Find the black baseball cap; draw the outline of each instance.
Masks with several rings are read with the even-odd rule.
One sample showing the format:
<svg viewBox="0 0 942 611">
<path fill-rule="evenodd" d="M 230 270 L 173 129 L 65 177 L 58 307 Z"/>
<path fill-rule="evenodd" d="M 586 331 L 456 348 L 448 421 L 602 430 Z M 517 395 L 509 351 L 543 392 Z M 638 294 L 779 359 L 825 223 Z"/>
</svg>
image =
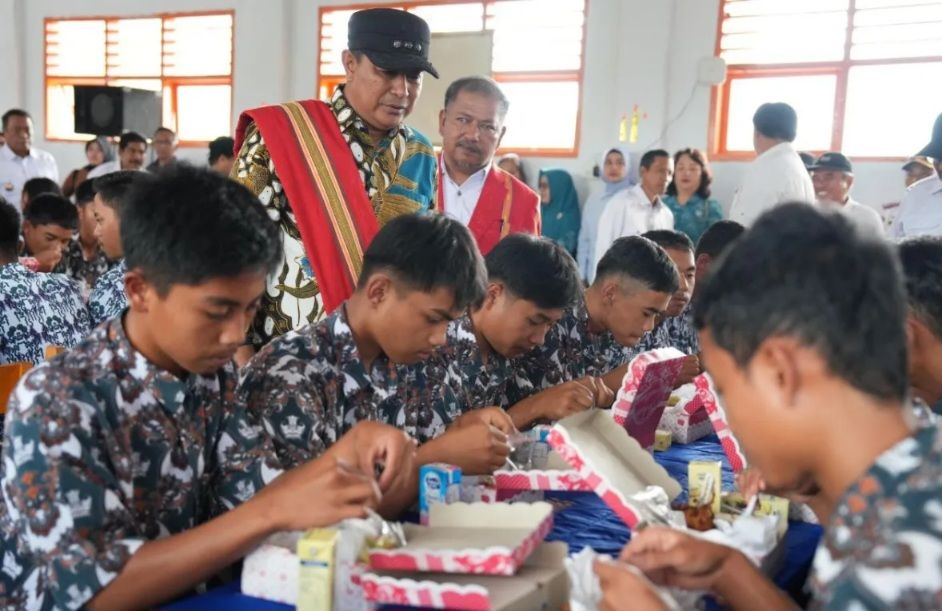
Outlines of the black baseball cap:
<svg viewBox="0 0 942 611">
<path fill-rule="evenodd" d="M 430 30 L 428 24 L 418 16 L 402 10 L 383 8 L 360 10 L 351 16 L 348 25 L 348 50 L 364 52 L 372 63 L 384 70 L 398 73 L 418 71 L 425 71 L 438 79 L 439 74 L 429 60 Z"/>
<path fill-rule="evenodd" d="M 832 170 L 852 174 L 853 170 L 852 164 L 848 158 L 842 154 L 837 152 L 829 152 L 821 155 L 809 169 L 810 171 L 821 170 Z"/>
<path fill-rule="evenodd" d="M 942 160 L 942 114 L 940 114 L 935 121 L 932 133 L 931 142 L 918 153 L 917 156 L 921 156 L 930 157 L 937 161 Z"/>
</svg>

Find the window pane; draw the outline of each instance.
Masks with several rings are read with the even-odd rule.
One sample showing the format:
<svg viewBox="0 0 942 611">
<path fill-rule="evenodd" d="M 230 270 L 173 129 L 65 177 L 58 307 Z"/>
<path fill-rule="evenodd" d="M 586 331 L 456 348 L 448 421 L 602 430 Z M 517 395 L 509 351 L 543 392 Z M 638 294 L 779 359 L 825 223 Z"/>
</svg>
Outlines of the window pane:
<svg viewBox="0 0 942 611">
<path fill-rule="evenodd" d="M 724 7 L 726 15 L 722 22 L 721 55 L 729 64 L 749 64 L 794 63 L 842 60 L 844 53 L 847 25 L 847 0 L 820 2 L 806 5 L 800 1 L 778 2 L 767 2 L 763 0 L 742 0 L 738 2 L 727 1 Z"/>
<path fill-rule="evenodd" d="M 837 10 L 847 10 L 850 0 L 726 0 L 723 11 L 730 16 L 759 15 L 780 15 L 825 12 Z"/>
<path fill-rule="evenodd" d="M 46 93 L 46 138 L 84 140 L 90 139 L 88 135 L 79 134 L 74 131 L 74 87 L 70 85 L 48 85 Z"/>
<path fill-rule="evenodd" d="M 483 30 L 483 2 L 474 3 L 419 6 L 408 10 L 424 19 L 428 24 L 432 32 L 439 33 L 477 31 Z"/>
<path fill-rule="evenodd" d="M 936 0 L 933 5 L 913 6 L 867 10 L 860 10 L 855 14 L 853 40 L 851 51 L 851 59 L 872 59 L 938 56 L 942 55 L 942 1 Z"/>
<path fill-rule="evenodd" d="M 232 15 L 227 14 L 169 18 L 164 21 L 165 29 L 165 42 L 163 60 L 165 75 L 172 76 L 231 76 L 232 68 Z"/>
<path fill-rule="evenodd" d="M 217 86 L 180 86 L 177 90 L 177 105 L 178 115 L 177 119 L 178 135 L 181 140 L 198 141 L 210 141 L 222 135 L 230 134 L 232 130 L 231 119 L 231 85 L 219 85 Z"/>
<path fill-rule="evenodd" d="M 731 81 L 727 133 L 727 151 L 753 151 L 753 130 L 752 117 L 758 107 L 765 102 L 786 102 L 794 108 L 798 116 L 798 130 L 795 145 L 799 150 L 829 150 L 831 145 L 836 78 L 833 74 L 809 76 L 749 78 L 738 78 Z"/>
<path fill-rule="evenodd" d="M 565 82 L 502 82 L 501 87 L 511 103 L 505 122 L 507 131 L 502 143 L 502 148 L 537 148 L 570 149 L 575 146 L 576 121 L 579 107 L 579 83 L 574 81 Z"/>
<path fill-rule="evenodd" d="M 881 66 L 853 67 L 849 73 L 847 101 L 844 122 L 843 150 L 847 155 L 868 156 L 891 156 L 906 157 L 912 155 L 928 142 L 933 122 L 939 112 L 939 101 L 942 97 L 942 62 Z M 919 95 L 906 95 L 905 92 L 912 89 L 913 83 L 919 83 Z"/>
<path fill-rule="evenodd" d="M 72 76 L 103 77 L 105 73 L 105 20 L 76 20 L 74 21 L 55 21 L 47 23 L 46 73 L 50 76 Z"/>
<path fill-rule="evenodd" d="M 494 31 L 493 72 L 542 71 L 547 70 L 570 71 L 579 70 L 582 62 L 582 41 L 585 4 L 583 0 L 521 0 L 517 1 L 500 1 L 488 6 L 487 28 Z"/>
<path fill-rule="evenodd" d="M 109 76 L 161 76 L 161 18 L 150 19 L 125 19 L 107 22 L 107 59 Z"/>
</svg>

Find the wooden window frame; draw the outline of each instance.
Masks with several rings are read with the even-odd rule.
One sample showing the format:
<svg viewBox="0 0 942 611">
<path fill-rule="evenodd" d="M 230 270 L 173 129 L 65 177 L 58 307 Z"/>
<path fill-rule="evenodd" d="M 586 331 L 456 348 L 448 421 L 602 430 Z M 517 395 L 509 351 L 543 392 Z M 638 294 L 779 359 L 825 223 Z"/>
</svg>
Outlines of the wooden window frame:
<svg viewBox="0 0 942 611">
<path fill-rule="evenodd" d="M 733 80 L 749 78 L 830 75 L 836 76 L 836 82 L 830 151 L 841 151 L 842 145 L 849 73 L 851 68 L 863 66 L 877 66 L 942 62 L 942 56 L 931 56 L 884 59 L 850 60 L 854 19 L 856 12 L 856 0 L 849 0 L 843 59 L 836 61 L 773 64 L 732 64 L 727 67 L 727 78 L 722 85 L 714 86 L 711 97 L 708 132 L 708 145 L 711 159 L 718 161 L 747 161 L 756 157 L 753 151 L 728 151 L 727 146 L 727 134 L 730 91 Z M 715 56 L 721 57 L 722 30 L 727 0 L 720 0 L 715 43 Z M 907 157 L 887 156 L 855 156 L 854 160 L 867 161 L 903 162 Z M 819 155 L 828 151 L 807 151 Z"/>
<path fill-rule="evenodd" d="M 584 95 L 585 57 L 590 0 L 583 0 L 583 17 L 580 64 L 578 70 L 550 71 L 492 72 L 491 77 L 498 82 L 548 82 L 575 81 L 580 85 L 577 106 L 576 126 L 573 137 L 573 146 L 565 148 L 549 148 L 503 147 L 498 150 L 497 155 L 512 153 L 527 157 L 568 158 L 577 158 L 581 147 L 581 125 Z M 319 96 L 322 86 L 328 86 L 327 92 L 333 91 L 333 85 L 344 80 L 342 76 L 321 74 L 321 58 L 320 58 L 323 22 L 325 13 L 348 10 L 359 10 L 390 5 L 381 3 L 358 2 L 353 4 L 321 6 L 318 11 L 318 56 L 316 64 L 316 91 Z M 497 4 L 497 0 L 408 0 L 391 4 L 406 10 L 423 6 L 435 6 L 453 4 L 481 3 L 484 7 L 484 14 L 482 20 L 482 31 L 486 29 L 487 13 L 487 6 Z"/>
<path fill-rule="evenodd" d="M 228 85 L 230 89 L 230 117 L 234 117 L 235 31 L 235 9 L 184 12 L 169 12 L 145 14 L 123 15 L 63 17 L 48 17 L 44 19 L 43 45 L 44 51 L 44 77 L 43 100 L 44 136 L 47 142 L 80 142 L 80 140 L 50 136 L 48 129 L 48 90 L 50 85 L 105 85 L 110 81 L 123 80 L 161 80 L 161 94 L 164 89 L 170 88 L 170 106 L 174 115 L 177 115 L 178 103 L 177 96 L 179 86 L 220 85 Z M 84 77 L 52 76 L 48 74 L 49 30 L 50 23 L 72 21 L 102 21 L 109 22 L 138 19 L 157 19 L 161 19 L 161 72 L 159 76 L 140 76 L 126 75 L 111 77 L 107 76 L 107 61 L 108 47 L 106 42 L 105 48 L 106 60 L 104 77 Z M 228 14 L 232 19 L 230 55 L 230 76 L 168 76 L 164 75 L 163 48 L 166 38 L 166 19 L 183 17 L 219 16 Z M 178 146 L 185 148 L 200 148 L 208 146 L 209 140 L 189 140 L 179 139 Z M 161 125 L 166 124 L 161 107 Z M 143 134 L 149 138 L 151 134 Z"/>
</svg>

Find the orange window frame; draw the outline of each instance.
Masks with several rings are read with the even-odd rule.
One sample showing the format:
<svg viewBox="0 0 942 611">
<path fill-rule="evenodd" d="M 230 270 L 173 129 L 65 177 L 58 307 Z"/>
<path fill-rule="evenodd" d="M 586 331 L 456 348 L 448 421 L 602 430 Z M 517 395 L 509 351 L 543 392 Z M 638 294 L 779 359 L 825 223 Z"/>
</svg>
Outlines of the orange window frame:
<svg viewBox="0 0 942 611">
<path fill-rule="evenodd" d="M 747 151 L 729 151 L 726 145 L 730 91 L 733 80 L 774 76 L 809 76 L 832 74 L 836 76 L 836 86 L 833 112 L 834 116 L 830 150 L 835 151 L 841 150 L 849 73 L 851 68 L 861 66 L 930 63 L 942 61 L 942 56 L 935 56 L 864 60 L 851 60 L 850 56 L 854 18 L 856 11 L 856 0 L 849 0 L 843 60 L 830 62 L 779 64 L 737 64 L 728 66 L 724 84 L 713 87 L 711 98 L 708 132 L 708 145 L 711 159 L 723 161 L 742 161 L 754 158 L 755 153 Z M 718 58 L 721 53 L 722 30 L 727 0 L 720 0 L 714 53 Z M 903 161 L 903 157 L 872 157 L 854 157 L 863 161 Z M 816 155 L 827 151 L 808 151 Z"/>
<path fill-rule="evenodd" d="M 547 82 L 576 81 L 579 85 L 579 97 L 577 107 L 576 125 L 573 137 L 573 146 L 565 148 L 531 148 L 519 147 L 499 149 L 498 154 L 515 153 L 522 156 L 533 157 L 573 158 L 578 157 L 581 144 L 581 124 L 583 105 L 586 41 L 589 10 L 589 0 L 583 0 L 583 18 L 580 65 L 578 70 L 564 71 L 544 71 L 492 72 L 492 78 L 498 82 Z M 356 4 L 321 6 L 318 12 L 318 58 L 316 70 L 317 93 L 324 89 L 330 94 L 336 85 L 343 82 L 344 76 L 326 75 L 321 73 L 320 44 L 325 13 L 346 10 L 358 10 L 377 7 L 389 6 L 388 4 L 370 3 L 354 3 Z M 485 8 L 485 16 L 482 22 L 486 22 L 487 5 L 495 4 L 497 0 L 410 0 L 394 4 L 406 10 L 416 7 L 480 2 Z"/>
<path fill-rule="evenodd" d="M 77 142 L 71 139 L 51 137 L 48 130 L 48 90 L 50 85 L 104 85 L 113 80 L 161 80 L 161 94 L 164 89 L 170 89 L 170 105 L 174 116 L 178 115 L 177 90 L 181 86 L 216 85 L 230 85 L 230 118 L 234 112 L 235 37 L 235 10 L 220 10 L 215 11 L 171 12 L 138 15 L 106 16 L 48 17 L 44 19 L 43 45 L 44 49 L 44 81 L 43 100 L 44 138 L 50 142 Z M 177 17 L 215 16 L 228 15 L 232 17 L 230 56 L 230 76 L 165 76 L 162 60 L 160 76 L 143 76 L 123 75 L 119 77 L 108 77 L 106 60 L 106 75 L 102 77 L 85 77 L 49 76 L 45 62 L 48 58 L 49 48 L 49 23 L 64 21 L 115 21 L 134 19 L 161 18 L 161 45 L 167 37 L 164 20 Z M 208 146 L 209 141 L 188 140 L 180 139 L 178 146 L 192 148 Z M 161 122 L 166 125 L 162 108 L 161 111 Z M 106 44 L 105 51 L 107 57 L 108 49 Z"/>
</svg>

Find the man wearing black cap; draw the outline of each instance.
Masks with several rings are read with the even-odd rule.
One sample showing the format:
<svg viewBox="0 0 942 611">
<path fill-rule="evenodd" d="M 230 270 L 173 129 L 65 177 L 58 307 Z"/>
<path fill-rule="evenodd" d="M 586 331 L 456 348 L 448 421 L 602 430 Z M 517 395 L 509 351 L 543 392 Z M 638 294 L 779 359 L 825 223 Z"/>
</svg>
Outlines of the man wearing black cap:
<svg viewBox="0 0 942 611">
<path fill-rule="evenodd" d="M 931 142 L 916 155 L 933 158 L 936 172 L 937 173 L 912 185 L 902 199 L 898 213 L 889 234 L 895 238 L 901 238 L 926 235 L 942 236 L 942 113 L 935 120 Z"/>
<path fill-rule="evenodd" d="M 779 102 L 762 104 L 754 114 L 754 148 L 758 156 L 748 169 L 741 185 L 735 194 L 730 210 L 729 218 L 748 227 L 764 212 L 783 203 L 800 201 L 811 204 L 815 201 L 814 189 L 808 171 L 793 144 L 797 134 L 797 114 L 790 105 Z"/>
<path fill-rule="evenodd" d="M 810 169 L 818 203 L 822 208 L 838 210 L 852 221 L 859 230 L 868 235 L 882 237 L 885 233 L 883 222 L 878 212 L 870 207 L 855 201 L 850 196 L 850 190 L 854 180 L 853 168 L 849 159 L 839 152 L 827 152 L 817 159 Z"/>
<path fill-rule="evenodd" d="M 351 16 L 348 27 L 348 48 L 341 54 L 347 77 L 327 103 L 307 100 L 249 110 L 241 115 L 236 134 L 237 159 L 231 176 L 254 192 L 282 229 L 285 254 L 276 273 L 272 277 L 248 336 L 256 348 L 282 334 L 321 319 L 351 295 L 362 265 L 363 252 L 380 227 L 396 216 L 429 210 L 434 200 L 435 158 L 429 139 L 404 124 L 421 91 L 423 72 L 439 77 L 429 60 L 430 29 L 424 20 L 406 11 L 382 8 L 359 11 Z"/>
</svg>

